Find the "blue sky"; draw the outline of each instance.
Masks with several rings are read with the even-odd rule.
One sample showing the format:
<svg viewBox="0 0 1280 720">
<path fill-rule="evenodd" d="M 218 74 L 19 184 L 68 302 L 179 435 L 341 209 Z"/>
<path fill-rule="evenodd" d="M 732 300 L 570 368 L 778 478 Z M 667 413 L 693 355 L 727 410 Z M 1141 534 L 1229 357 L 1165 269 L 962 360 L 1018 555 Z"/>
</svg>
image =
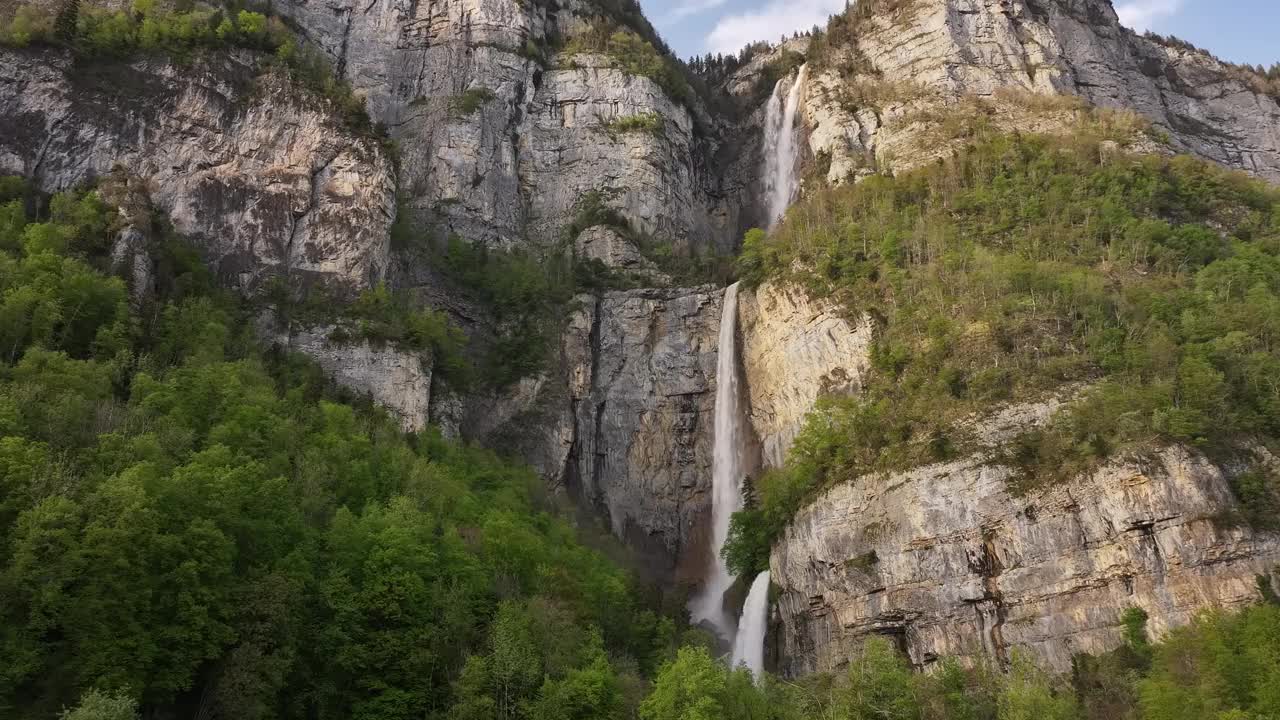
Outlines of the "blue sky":
<svg viewBox="0 0 1280 720">
<path fill-rule="evenodd" d="M 747 42 L 764 39 L 775 40 L 782 34 L 824 23 L 826 16 L 844 7 L 845 0 L 641 0 L 646 14 L 673 49 L 682 57 L 709 52 L 734 52 Z M 1176 35 L 1231 61 L 1268 65 L 1280 61 L 1280 45 L 1276 31 L 1280 28 L 1280 0 L 1114 0 L 1125 24 L 1138 29 Z"/>
</svg>

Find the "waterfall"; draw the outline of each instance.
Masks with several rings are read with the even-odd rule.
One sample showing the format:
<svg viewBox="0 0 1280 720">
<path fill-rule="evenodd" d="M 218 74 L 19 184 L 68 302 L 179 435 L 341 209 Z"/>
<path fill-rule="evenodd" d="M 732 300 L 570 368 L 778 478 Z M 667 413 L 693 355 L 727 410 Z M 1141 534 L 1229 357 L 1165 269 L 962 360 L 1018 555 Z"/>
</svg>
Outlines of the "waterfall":
<svg viewBox="0 0 1280 720">
<path fill-rule="evenodd" d="M 735 282 L 724 291 L 718 343 L 717 376 L 713 426 L 712 493 L 712 563 L 700 593 L 691 600 L 690 611 L 694 623 L 705 620 L 711 623 L 721 637 L 733 644 L 734 627 L 730 616 L 723 610 L 723 597 L 734 581 L 719 553 L 728 535 L 730 516 L 742 508 L 743 447 L 745 439 L 744 416 L 739 407 L 739 382 L 736 364 L 736 328 L 738 286 Z"/>
<path fill-rule="evenodd" d="M 768 617 L 768 597 L 770 582 L 770 575 L 768 571 L 759 573 L 753 582 L 742 611 L 732 657 L 733 667 L 744 663 L 758 681 L 763 671 L 764 642 Z"/>
<path fill-rule="evenodd" d="M 798 188 L 795 173 L 796 158 L 795 135 L 795 117 L 807 77 L 807 65 L 802 65 L 784 100 L 783 93 L 786 78 L 780 79 L 776 85 L 766 107 L 764 134 L 764 146 L 765 166 L 764 170 L 765 200 L 768 226 L 771 230 L 782 217 L 795 195 Z"/>
</svg>

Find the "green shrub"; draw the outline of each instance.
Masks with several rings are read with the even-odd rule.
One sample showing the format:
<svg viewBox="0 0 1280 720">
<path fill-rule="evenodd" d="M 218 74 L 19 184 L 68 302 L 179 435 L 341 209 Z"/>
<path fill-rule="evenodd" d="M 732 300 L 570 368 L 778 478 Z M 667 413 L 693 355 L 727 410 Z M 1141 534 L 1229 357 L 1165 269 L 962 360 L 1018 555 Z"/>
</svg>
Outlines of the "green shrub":
<svg viewBox="0 0 1280 720">
<path fill-rule="evenodd" d="M 467 90 L 463 93 L 450 99 L 450 112 L 456 117 L 465 117 L 475 113 L 484 105 L 497 97 L 492 90 L 482 87 L 475 87 Z"/>
<path fill-rule="evenodd" d="M 633 115 L 618 116 L 604 125 L 606 132 L 612 136 L 633 132 L 655 135 L 661 135 L 664 125 L 663 119 L 659 114 L 652 112 L 646 112 Z"/>
</svg>

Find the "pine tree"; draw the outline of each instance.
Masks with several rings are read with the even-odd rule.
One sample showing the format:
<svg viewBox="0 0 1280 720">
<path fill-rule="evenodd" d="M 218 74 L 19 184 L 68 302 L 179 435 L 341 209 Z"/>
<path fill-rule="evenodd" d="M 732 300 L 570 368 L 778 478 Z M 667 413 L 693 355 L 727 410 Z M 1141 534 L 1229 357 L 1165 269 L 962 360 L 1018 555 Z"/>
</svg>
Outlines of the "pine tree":
<svg viewBox="0 0 1280 720">
<path fill-rule="evenodd" d="M 62 41 L 70 41 L 76 36 L 80 5 L 80 0 L 65 0 L 57 16 L 55 23 L 56 36 Z"/>
</svg>

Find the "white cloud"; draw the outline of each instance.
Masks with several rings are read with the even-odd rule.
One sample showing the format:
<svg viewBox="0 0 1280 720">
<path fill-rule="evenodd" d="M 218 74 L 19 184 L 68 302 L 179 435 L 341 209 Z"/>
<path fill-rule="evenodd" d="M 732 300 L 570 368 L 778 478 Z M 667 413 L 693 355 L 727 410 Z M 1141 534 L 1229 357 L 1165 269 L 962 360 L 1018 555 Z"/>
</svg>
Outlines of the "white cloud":
<svg viewBox="0 0 1280 720">
<path fill-rule="evenodd" d="M 667 24 L 720 7 L 725 4 L 726 0 L 691 0 L 693 1 L 680 4 L 664 15 L 661 20 L 662 24 Z"/>
<path fill-rule="evenodd" d="M 706 49 L 713 53 L 736 53 L 748 43 L 764 40 L 774 42 L 784 35 L 790 36 L 794 31 L 811 29 L 815 25 L 825 27 L 828 17 L 844 9 L 847 0 L 772 0 L 762 7 L 739 14 L 727 15 L 719 19 L 707 38 Z"/>
<path fill-rule="evenodd" d="M 1149 30 L 1157 20 L 1175 14 L 1182 4 L 1182 0 L 1130 0 L 1115 7 L 1121 23 L 1137 31 L 1142 32 Z"/>
</svg>

